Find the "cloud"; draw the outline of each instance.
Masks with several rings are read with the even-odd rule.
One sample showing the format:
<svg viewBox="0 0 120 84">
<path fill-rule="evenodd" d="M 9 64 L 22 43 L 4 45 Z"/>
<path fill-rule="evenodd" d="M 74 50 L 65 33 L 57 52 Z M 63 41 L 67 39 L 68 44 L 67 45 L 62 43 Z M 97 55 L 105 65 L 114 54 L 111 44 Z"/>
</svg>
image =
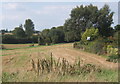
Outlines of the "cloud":
<svg viewBox="0 0 120 84">
<path fill-rule="evenodd" d="M 35 24 L 36 28 L 39 28 L 40 30 L 44 28 L 51 28 L 52 26 L 63 25 L 63 24 L 65 20 L 65 19 L 69 18 L 69 15 L 72 9 L 73 8 L 78 5 L 79 7 L 81 4 L 88 5 L 90 4 L 90 2 L 88 3 L 80 3 L 82 2 L 78 3 L 28 3 L 30 2 L 26 3 L 11 3 L 13 2 L 7 3 L 6 2 L 2 5 L 4 6 L 3 10 L 3 14 L 2 19 L 4 29 L 5 28 L 13 28 L 18 25 L 22 23 L 23 25 L 26 18 L 27 19 L 32 19 Z M 112 11 L 116 12 L 117 2 L 116 4 L 114 3 L 109 3 L 110 6 Z M 98 3 L 94 2 L 93 5 L 97 5 L 100 9 L 104 4 L 105 3 Z M 116 23 L 117 18 L 115 15 L 114 17 L 115 25 Z M 115 5 L 116 7 L 113 6 Z"/>
<path fill-rule="evenodd" d="M 18 5 L 17 3 L 5 3 L 7 4 L 3 4 L 3 8 L 8 9 L 6 10 L 10 10 L 17 9 Z"/>
<path fill-rule="evenodd" d="M 75 7 L 72 5 L 46 5 L 48 6 L 44 6 L 41 10 L 34 10 L 33 9 L 34 13 L 42 15 L 43 14 L 47 14 L 45 15 L 56 13 L 63 11 L 66 11 L 67 13 L 67 10 L 71 10 L 71 8 Z"/>
</svg>

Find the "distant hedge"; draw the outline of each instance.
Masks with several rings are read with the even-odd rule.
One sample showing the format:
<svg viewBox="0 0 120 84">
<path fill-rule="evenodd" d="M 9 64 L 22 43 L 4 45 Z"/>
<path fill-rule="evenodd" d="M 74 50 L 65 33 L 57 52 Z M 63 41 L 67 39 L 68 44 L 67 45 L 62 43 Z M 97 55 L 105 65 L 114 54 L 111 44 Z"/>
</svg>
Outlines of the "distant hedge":
<svg viewBox="0 0 120 84">
<path fill-rule="evenodd" d="M 17 38 L 13 35 L 2 35 L 2 43 L 7 44 L 18 44 L 23 43 L 21 44 L 28 43 L 37 43 L 38 41 L 38 36 L 32 36 L 32 38 L 25 38 L 27 37 L 23 38 Z"/>
</svg>

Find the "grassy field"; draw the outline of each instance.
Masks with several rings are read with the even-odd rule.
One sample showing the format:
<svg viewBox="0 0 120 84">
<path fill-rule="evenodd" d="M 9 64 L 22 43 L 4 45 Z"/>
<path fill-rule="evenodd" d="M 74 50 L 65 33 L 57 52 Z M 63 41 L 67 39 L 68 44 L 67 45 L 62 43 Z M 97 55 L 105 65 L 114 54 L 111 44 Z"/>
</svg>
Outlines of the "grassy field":
<svg viewBox="0 0 120 84">
<path fill-rule="evenodd" d="M 29 47 L 30 44 L 14 44 L 16 45 L 10 44 L 12 45 L 8 44 L 3 45 L 8 49 L 2 50 L 2 59 L 2 81 L 6 82 L 34 82 L 32 81 L 41 82 L 118 82 L 118 74 L 117 63 L 113 63 L 107 62 L 106 63 L 105 58 L 93 54 L 78 50 L 72 48 L 73 43 L 68 43 L 66 44 L 60 44 L 48 46 L 37 46 L 37 44 L 33 47 Z"/>
</svg>

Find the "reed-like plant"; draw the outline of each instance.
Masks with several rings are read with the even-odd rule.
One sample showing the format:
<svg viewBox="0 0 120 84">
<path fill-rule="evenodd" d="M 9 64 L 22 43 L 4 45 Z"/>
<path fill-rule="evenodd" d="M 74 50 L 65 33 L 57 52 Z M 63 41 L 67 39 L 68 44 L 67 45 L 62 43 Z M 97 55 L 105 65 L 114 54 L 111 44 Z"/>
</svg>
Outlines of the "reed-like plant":
<svg viewBox="0 0 120 84">
<path fill-rule="evenodd" d="M 63 75 L 63 76 L 67 74 L 71 75 L 76 74 L 78 75 L 83 74 L 87 74 L 95 71 L 99 71 L 101 70 L 94 65 L 90 64 L 86 64 L 82 66 L 81 67 L 81 63 L 80 58 L 77 62 L 77 60 L 72 64 L 68 62 L 65 58 L 62 58 L 62 61 L 60 58 L 57 60 L 53 60 L 53 57 L 51 52 L 50 59 L 51 60 L 47 59 L 43 58 L 44 59 L 38 59 L 37 64 L 35 64 L 35 62 L 32 58 L 32 67 L 35 72 L 36 72 L 36 68 L 37 69 L 37 73 L 38 75 L 42 74 L 46 72 L 46 73 L 50 73 L 51 72 Z M 35 66 L 36 65 L 38 66 Z"/>
</svg>

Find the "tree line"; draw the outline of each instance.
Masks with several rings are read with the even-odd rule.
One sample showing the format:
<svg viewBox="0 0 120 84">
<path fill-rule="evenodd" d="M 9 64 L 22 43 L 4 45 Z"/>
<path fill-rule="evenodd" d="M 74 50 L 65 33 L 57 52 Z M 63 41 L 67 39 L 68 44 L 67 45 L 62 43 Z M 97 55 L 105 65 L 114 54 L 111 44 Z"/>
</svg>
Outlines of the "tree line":
<svg viewBox="0 0 120 84">
<path fill-rule="evenodd" d="M 13 31 L 7 32 L 5 30 L 1 30 L 2 34 L 2 43 L 34 43 L 32 42 L 37 43 L 38 36 L 36 35 L 37 36 L 33 35 L 33 34 L 39 31 L 35 31 L 34 24 L 32 20 L 31 19 L 27 19 L 26 18 L 25 23 L 24 25 L 20 24 L 17 28 L 16 26 Z M 6 33 L 12 33 L 10 34 L 4 34 Z"/>
<path fill-rule="evenodd" d="M 65 42 L 70 42 L 79 41 L 83 39 L 86 39 L 87 37 L 84 38 L 85 32 L 89 33 L 86 31 L 93 32 L 91 31 L 95 32 L 94 30 L 98 31 L 97 32 L 96 37 L 93 38 L 96 38 L 98 36 L 106 38 L 112 36 L 113 36 L 116 31 L 116 28 L 118 28 L 118 24 L 115 28 L 115 29 L 111 27 L 111 24 L 113 24 L 113 18 L 114 12 L 111 11 L 108 5 L 105 4 L 101 9 L 97 9 L 99 8 L 96 6 L 94 6 L 91 4 L 87 6 L 80 5 L 82 6 L 78 6 L 72 9 L 70 14 L 70 18 L 68 18 L 65 22 L 63 26 L 55 27 L 54 27 L 50 29 L 45 29 L 40 33 L 39 38 L 39 44 L 47 44 L 45 43 L 49 44 L 52 43 L 52 44 L 56 43 Z M 88 30 L 91 29 L 90 31 Z M 92 35 L 91 36 L 95 36 L 93 35 Z M 91 35 L 87 35 L 89 36 Z"/>
<path fill-rule="evenodd" d="M 94 32 L 95 29 L 97 32 L 97 36 L 95 38 L 98 36 L 106 38 L 112 36 L 114 36 L 115 32 L 117 32 L 118 29 L 120 29 L 120 26 L 118 25 L 116 25 L 114 29 L 113 27 L 112 29 L 111 24 L 113 24 L 113 18 L 114 12 L 111 11 L 108 5 L 105 4 L 102 8 L 98 9 L 98 7 L 91 4 L 90 5 L 84 6 L 83 5 L 79 6 L 76 7 L 72 9 L 70 14 L 70 18 L 68 18 L 65 22 L 63 26 L 53 27 L 50 29 L 45 29 L 41 31 L 35 31 L 34 24 L 32 20 L 31 19 L 27 19 L 25 22 L 24 27 L 23 29 L 23 25 L 19 25 L 21 26 L 15 28 L 12 32 L 14 36 L 12 36 L 16 39 L 31 39 L 32 42 L 38 42 L 39 45 L 52 44 L 58 43 L 69 42 L 79 41 L 83 39 L 86 39 L 86 37 L 84 38 L 81 37 L 86 35 L 84 33 L 90 31 Z M 7 38 L 4 35 L 3 34 L 3 40 Z M 32 34 L 37 33 L 39 34 L 35 36 Z M 35 38 L 35 41 L 33 41 L 33 38 Z M 4 43 L 7 41 L 3 42 Z M 92 34 L 91 36 L 93 36 Z M 92 30 L 89 30 L 90 29 Z"/>
</svg>

